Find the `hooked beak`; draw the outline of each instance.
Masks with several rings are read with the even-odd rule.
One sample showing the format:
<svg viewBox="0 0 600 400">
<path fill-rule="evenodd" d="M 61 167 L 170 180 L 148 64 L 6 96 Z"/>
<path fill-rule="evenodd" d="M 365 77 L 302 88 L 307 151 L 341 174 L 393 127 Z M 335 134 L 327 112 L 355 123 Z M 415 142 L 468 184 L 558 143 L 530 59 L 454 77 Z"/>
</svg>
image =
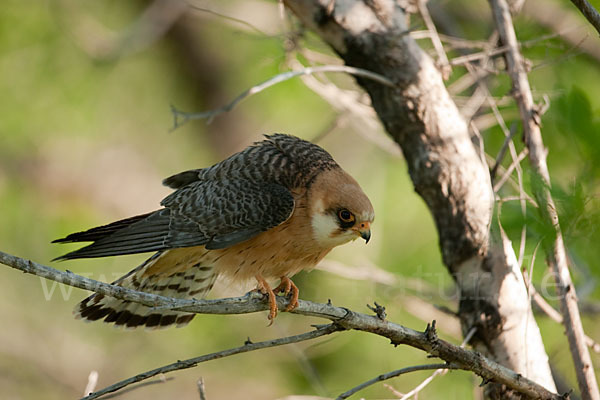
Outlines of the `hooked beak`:
<svg viewBox="0 0 600 400">
<path fill-rule="evenodd" d="M 358 234 L 364 239 L 366 243 L 368 243 L 370 239 L 371 235 L 370 226 L 370 222 L 361 222 L 355 229 L 357 233 Z"/>
</svg>

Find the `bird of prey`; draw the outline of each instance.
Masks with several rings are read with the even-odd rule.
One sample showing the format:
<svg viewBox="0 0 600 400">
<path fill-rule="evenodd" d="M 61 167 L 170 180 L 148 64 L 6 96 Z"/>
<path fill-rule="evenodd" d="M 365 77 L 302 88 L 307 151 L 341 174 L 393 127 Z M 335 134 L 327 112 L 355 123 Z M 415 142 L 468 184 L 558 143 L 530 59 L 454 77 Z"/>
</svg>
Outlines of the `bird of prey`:
<svg viewBox="0 0 600 400">
<path fill-rule="evenodd" d="M 162 209 L 69 235 L 53 242 L 94 242 L 86 246 L 57 258 L 61 260 L 112 256 L 149 252 L 156 252 L 149 259 L 113 283 L 131 289 L 177 298 L 205 297 L 220 274 L 234 281 L 257 279 L 257 289 L 268 296 L 270 309 L 268 317 L 271 322 L 278 312 L 275 295 L 281 292 L 291 296 L 286 312 L 297 307 L 299 290 L 289 277 L 304 269 L 312 269 L 332 248 L 360 237 L 368 242 L 374 213 L 371 203 L 356 181 L 340 167 L 326 151 L 317 145 L 290 135 L 272 134 L 211 167 L 186 171 L 164 179 L 163 184 L 175 190 L 161 202 Z M 89 321 L 99 320 L 128 328 L 143 326 L 150 328 L 186 325 L 196 314 L 166 310 L 156 310 L 137 303 L 121 300 L 100 294 L 94 294 L 77 304 L 74 312 L 77 317 Z M 281 284 L 272 290 L 267 280 L 279 278 Z"/>
</svg>

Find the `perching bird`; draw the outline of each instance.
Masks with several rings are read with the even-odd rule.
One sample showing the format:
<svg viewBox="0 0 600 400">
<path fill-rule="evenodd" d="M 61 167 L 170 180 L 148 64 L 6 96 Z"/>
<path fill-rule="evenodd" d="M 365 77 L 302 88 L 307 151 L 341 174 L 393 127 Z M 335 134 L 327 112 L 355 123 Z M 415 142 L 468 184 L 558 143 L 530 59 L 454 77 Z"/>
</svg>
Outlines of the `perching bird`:
<svg viewBox="0 0 600 400">
<path fill-rule="evenodd" d="M 332 248 L 360 237 L 368 242 L 374 213 L 371 203 L 356 181 L 341 168 L 326 151 L 319 146 L 290 135 L 273 134 L 209 168 L 186 171 L 164 179 L 163 184 L 176 190 L 161 202 L 163 209 L 69 235 L 53 242 L 63 243 L 92 241 L 92 244 L 57 258 L 61 260 L 112 256 L 148 252 L 157 252 L 142 264 L 113 283 L 136 290 L 178 298 L 205 297 L 212 288 L 217 276 L 223 275 L 236 282 L 256 278 L 260 292 L 268 295 L 270 310 L 268 318 L 272 320 L 277 315 L 276 293 L 292 294 L 287 312 L 297 307 L 299 290 L 289 278 L 303 269 L 312 269 Z M 90 321 L 100 320 L 129 328 L 140 326 L 163 327 L 175 324 L 182 326 L 190 322 L 195 314 L 165 310 L 155 310 L 139 304 L 94 293 L 78 304 L 74 311 L 77 317 Z M 282 282 L 273 290 L 266 280 L 278 277 Z"/>
</svg>

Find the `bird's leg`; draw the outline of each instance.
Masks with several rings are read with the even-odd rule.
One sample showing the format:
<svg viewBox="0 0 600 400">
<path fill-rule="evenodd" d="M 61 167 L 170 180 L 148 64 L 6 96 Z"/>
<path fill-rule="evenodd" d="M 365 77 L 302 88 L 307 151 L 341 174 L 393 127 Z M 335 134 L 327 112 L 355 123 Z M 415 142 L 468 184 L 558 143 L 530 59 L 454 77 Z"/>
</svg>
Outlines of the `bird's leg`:
<svg viewBox="0 0 600 400">
<path fill-rule="evenodd" d="M 268 325 L 272 324 L 272 323 L 277 314 L 278 310 L 275 293 L 274 292 L 264 278 L 259 273 L 255 277 L 258 283 L 257 289 L 262 293 L 268 295 L 269 304 L 269 308 L 270 312 L 269 311 L 268 319 L 272 322 Z"/>
<path fill-rule="evenodd" d="M 289 312 L 298 307 L 299 290 L 297 286 L 286 276 L 282 276 L 280 284 L 274 289 L 274 293 L 278 293 L 283 291 L 286 296 L 291 292 L 292 296 L 288 305 L 285 310 L 285 311 Z"/>
<path fill-rule="evenodd" d="M 289 293 L 292 287 L 293 283 L 288 277 L 284 276 L 283 276 L 279 279 L 281 279 L 280 283 L 277 287 L 273 289 L 274 293 L 277 294 L 283 291 L 283 293 L 287 296 Z"/>
</svg>

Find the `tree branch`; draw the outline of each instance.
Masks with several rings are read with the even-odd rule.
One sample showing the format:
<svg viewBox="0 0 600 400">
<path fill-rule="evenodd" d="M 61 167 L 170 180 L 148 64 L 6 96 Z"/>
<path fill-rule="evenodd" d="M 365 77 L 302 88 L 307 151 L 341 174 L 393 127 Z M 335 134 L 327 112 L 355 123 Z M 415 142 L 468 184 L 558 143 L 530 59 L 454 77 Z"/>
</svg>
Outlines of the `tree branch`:
<svg viewBox="0 0 600 400">
<path fill-rule="evenodd" d="M 586 0 L 570 0 L 581 12 L 590 23 L 598 32 L 600 35 L 600 13 Z"/>
<path fill-rule="evenodd" d="M 277 75 L 265 81 L 246 90 L 229 103 L 217 109 L 196 113 L 183 112 L 171 105 L 171 109 L 174 119 L 174 124 L 171 130 L 174 130 L 191 120 L 200 119 L 207 119 L 209 123 L 216 117 L 221 114 L 231 111 L 237 104 L 246 98 L 277 84 L 299 76 L 325 72 L 342 72 L 372 80 L 386 86 L 394 87 L 394 83 L 382 75 L 363 69 L 340 65 L 324 65 L 326 66 L 308 67 L 294 71 L 288 71 Z"/>
<path fill-rule="evenodd" d="M 341 400 L 346 399 L 361 390 L 376 383 L 386 380 L 408 373 L 416 371 L 428 370 L 451 369 L 461 369 L 451 364 L 428 364 L 426 365 L 410 366 L 383 374 L 379 375 L 372 379 L 362 383 L 339 395 L 335 400 Z"/>
<path fill-rule="evenodd" d="M 560 324 L 564 323 L 562 315 L 551 306 L 536 290 L 533 285 L 529 285 L 529 290 L 531 294 L 532 299 L 539 308 L 551 319 Z M 586 344 L 596 353 L 600 353 L 600 344 L 590 337 L 586 335 L 585 338 Z"/>
<path fill-rule="evenodd" d="M 449 370 L 446 368 L 442 368 L 435 370 L 433 374 L 427 378 L 416 387 L 404 395 L 399 397 L 399 400 L 407 400 L 411 398 L 420 392 L 424 388 L 437 376 L 446 374 Z M 465 336 L 465 338 L 459 347 L 464 348 L 471 339 L 476 332 L 476 328 L 472 328 Z"/>
<path fill-rule="evenodd" d="M 420 349 L 461 369 L 471 371 L 482 377 L 485 382 L 497 382 L 528 396 L 540 399 L 562 400 L 562 397 L 549 391 L 542 386 L 476 352 L 467 350 L 438 338 L 435 329 L 435 322 L 422 333 L 403 326 L 369 315 L 352 311 L 342 307 L 299 300 L 299 306 L 292 313 L 329 319 L 334 322 L 328 329 L 352 329 L 372 333 L 389 339 L 394 346 L 404 344 Z M 0 251 L 0 262 L 21 271 L 75 287 L 153 307 L 164 307 L 187 312 L 217 314 L 240 314 L 268 310 L 268 303 L 262 295 L 252 292 L 242 297 L 213 300 L 196 300 L 178 299 L 140 292 L 100 282 L 77 275 L 69 271 L 65 272 L 18 257 Z M 225 356 L 223 352 L 219 352 L 163 367 L 162 372 L 176 370 L 175 366 L 192 367 L 205 357 L 212 359 Z M 153 370 L 129 379 L 137 382 L 160 373 Z M 229 355 L 249 351 L 247 346 L 224 351 Z M 278 306 L 283 310 L 289 301 L 278 295 L 277 300 Z M 255 344 L 259 348 L 249 347 L 253 350 L 266 347 L 274 340 Z M 323 330 L 302 334 L 310 338 Z M 284 340 L 296 340 L 300 335 Z"/>
<path fill-rule="evenodd" d="M 519 51 L 518 44 L 508 4 L 505 0 L 489 0 L 500 39 L 509 49 L 505 55 L 508 73 L 512 81 L 514 97 L 519 109 L 523 125 L 524 140 L 529 151 L 529 158 L 532 169 L 537 176 L 537 183 L 535 178 L 533 190 L 543 218 L 549 226 L 553 226 L 554 234 L 552 246 L 547 249 L 547 258 L 554 274 L 560 299 L 563 320 L 566 330 L 572 357 L 574 361 L 579 388 L 583 399 L 600 400 L 600 396 L 580 317 L 575 289 L 570 276 L 564 244 L 556 208 L 549 189 L 551 184 L 546 160 L 547 152 L 543 143 L 540 127 L 540 117 L 533 100 L 522 56 Z"/>
<path fill-rule="evenodd" d="M 444 80 L 448 80 L 452 72 L 451 65 L 448 59 L 434 23 L 427 8 L 427 4 L 428 0 L 418 0 L 417 5 L 420 13 L 430 33 L 430 38 L 438 56 L 438 62 L 441 73 Z"/>
<path fill-rule="evenodd" d="M 242 346 L 189 359 L 173 363 L 151 370 L 144 372 L 127 379 L 121 381 L 86 396 L 81 400 L 91 400 L 99 398 L 106 394 L 117 391 L 129 385 L 148 379 L 157 375 L 184 369 L 192 368 L 201 363 L 242 353 L 304 341 L 309 340 L 333 333 L 344 329 L 333 323 L 323 327 L 322 326 L 312 331 L 296 335 L 275 339 L 254 343 L 248 341 Z"/>
<path fill-rule="evenodd" d="M 163 384 L 175 379 L 176 378 L 170 377 L 159 376 L 157 379 L 143 382 L 134 385 L 128 386 L 125 390 L 121 390 L 117 393 L 113 392 L 112 394 L 104 395 L 102 396 L 104 400 L 112 399 L 115 398 L 120 397 L 126 394 L 151 385 Z M 92 394 L 91 391 L 86 394 L 88 396 Z"/>
</svg>

